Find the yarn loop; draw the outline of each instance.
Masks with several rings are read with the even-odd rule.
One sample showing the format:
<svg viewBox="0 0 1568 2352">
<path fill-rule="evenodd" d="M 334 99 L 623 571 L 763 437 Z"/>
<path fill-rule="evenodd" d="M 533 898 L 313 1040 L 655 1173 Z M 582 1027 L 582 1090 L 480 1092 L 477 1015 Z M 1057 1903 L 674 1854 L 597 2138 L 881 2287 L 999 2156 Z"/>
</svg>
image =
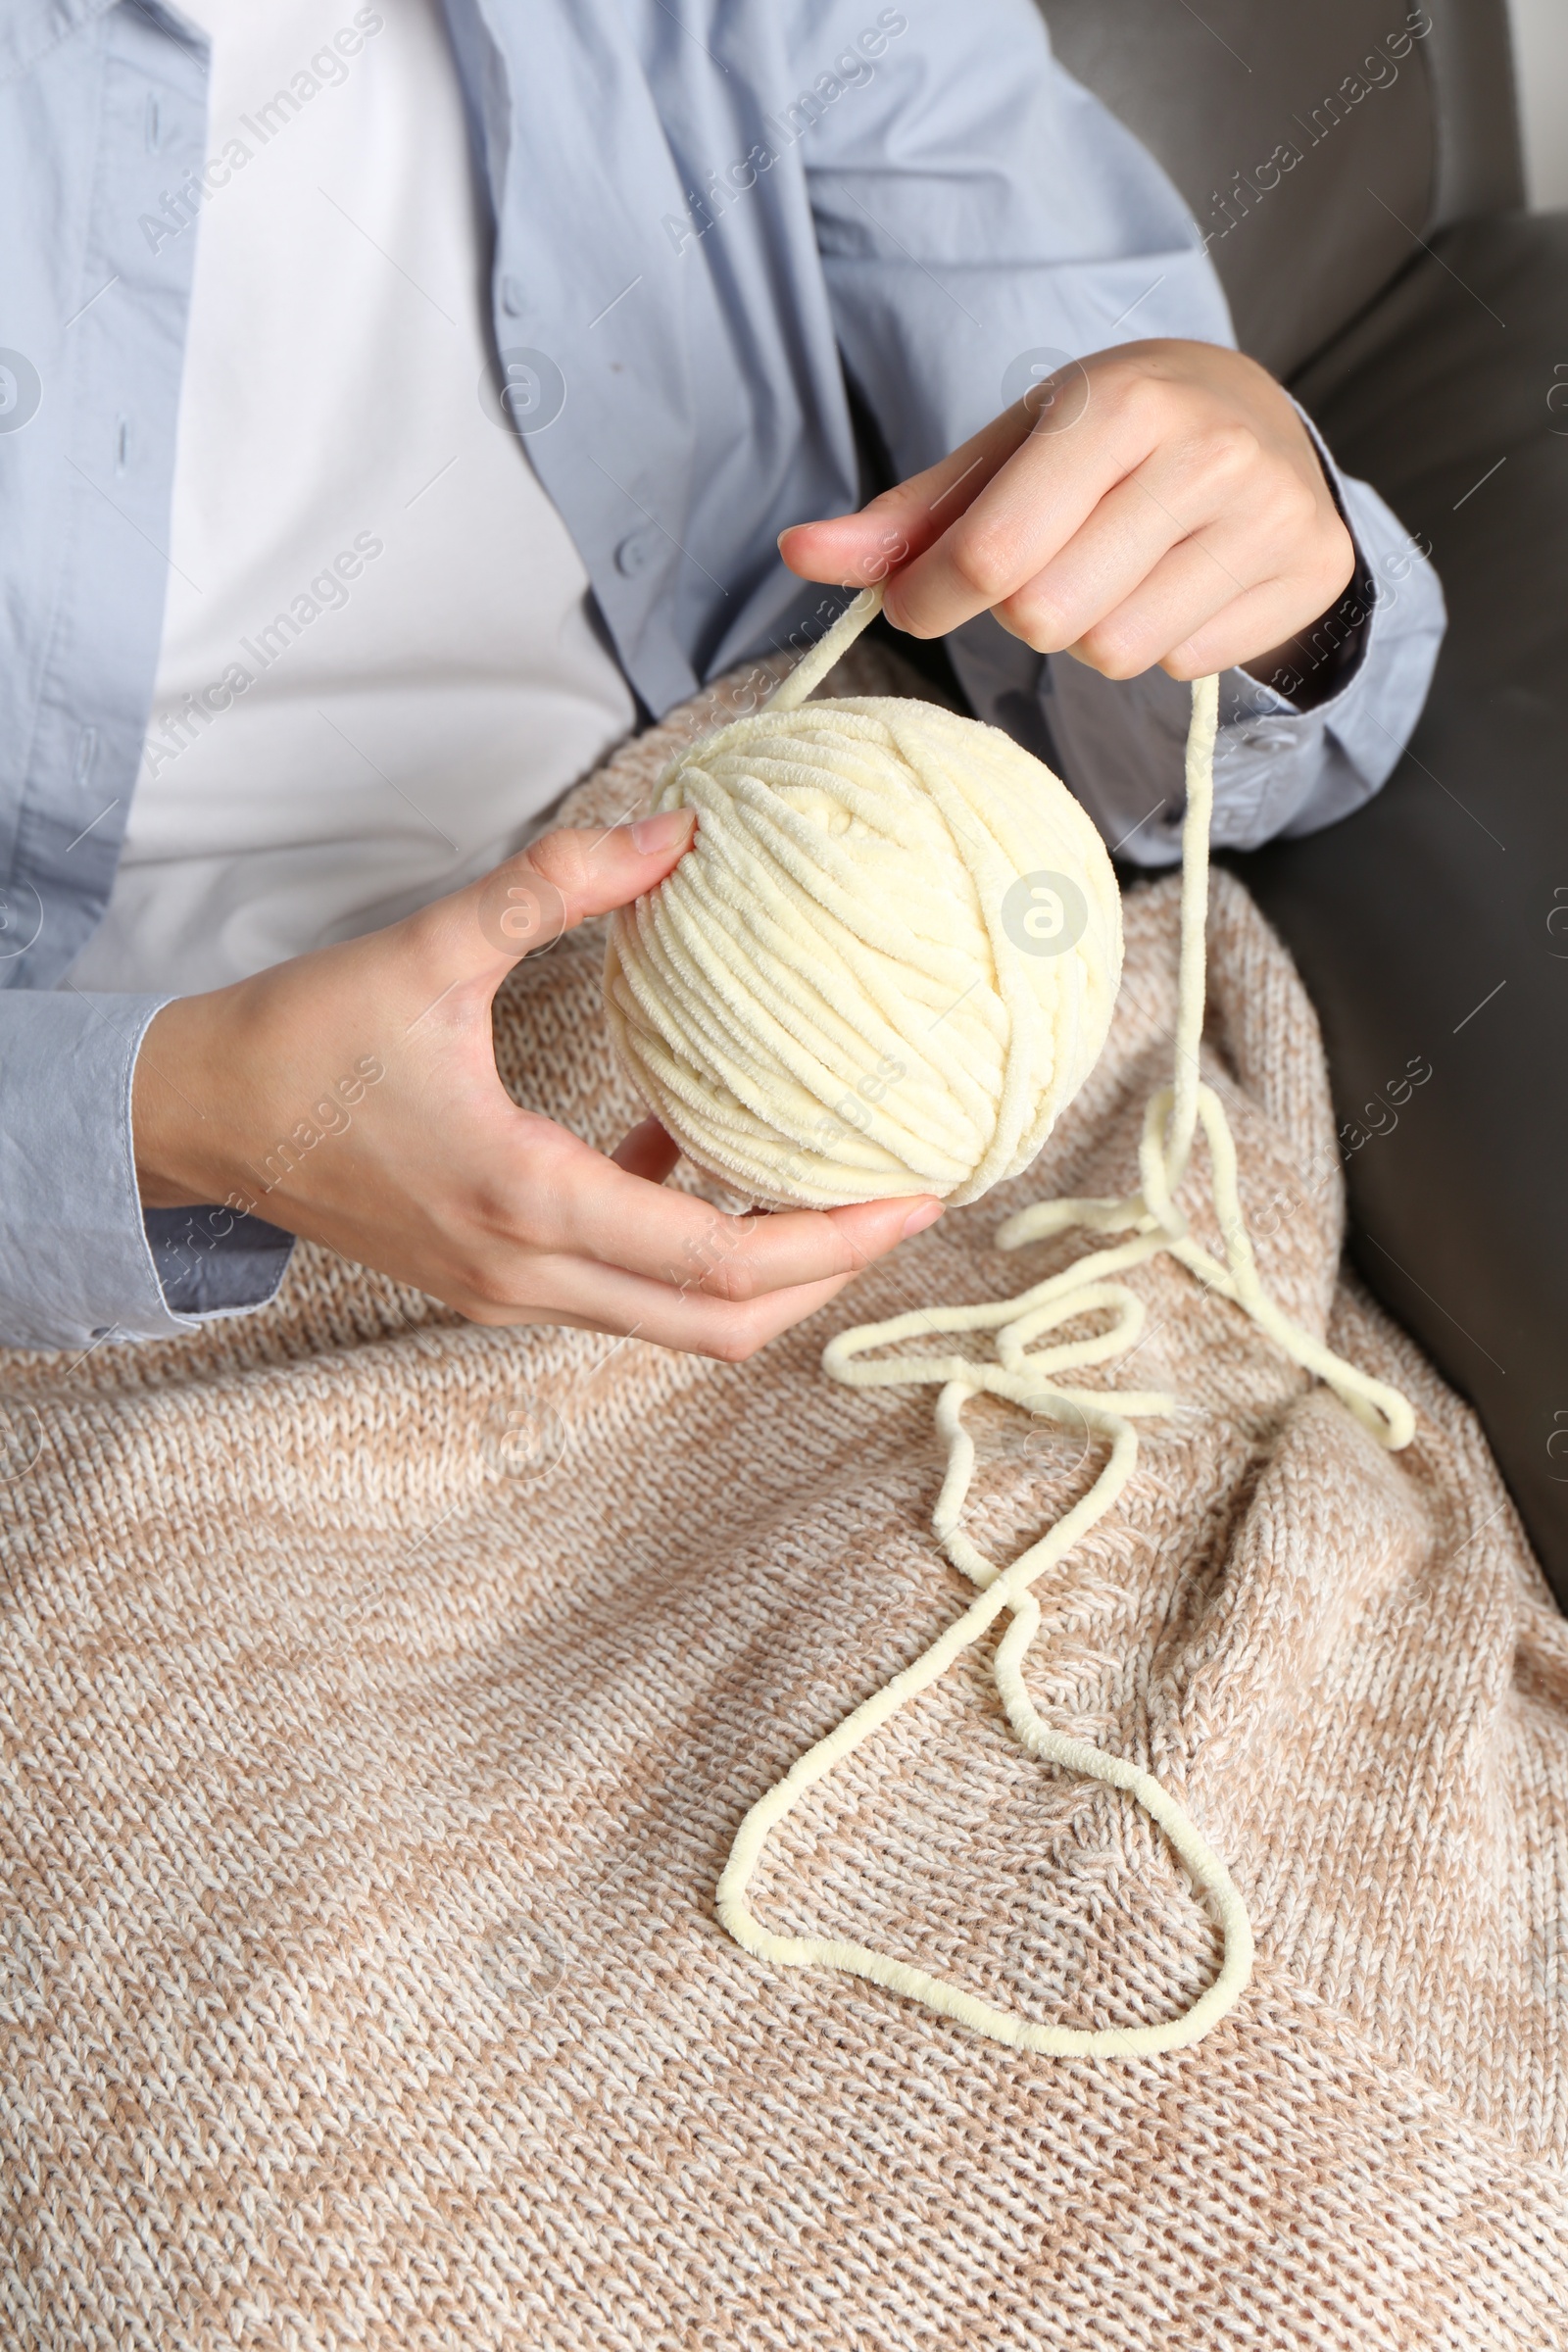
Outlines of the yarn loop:
<svg viewBox="0 0 1568 2352">
<path fill-rule="evenodd" d="M 1170 1394 L 1081 1390 L 1058 1377 L 1126 1353 L 1143 1333 L 1144 1301 L 1115 1276 L 1163 1252 L 1176 1256 L 1207 1287 L 1243 1309 L 1288 1356 L 1322 1380 L 1385 1447 L 1397 1451 L 1414 1436 L 1414 1413 L 1400 1394 L 1348 1364 L 1284 1314 L 1263 1289 L 1241 1204 L 1235 1148 L 1219 1096 L 1200 1077 L 1208 859 L 1219 681 L 1196 680 L 1187 752 L 1180 961 L 1173 1078 L 1148 1104 L 1139 1155 L 1140 1189 L 1126 1198 L 1043 1201 L 1006 1220 L 996 1239 L 1008 1251 L 1075 1228 L 1119 1239 L 1004 1301 L 919 1309 L 842 1333 L 824 1349 L 823 1370 L 846 1387 L 934 1385 L 948 1464 L 932 1522 L 947 1558 L 978 1589 L 976 1599 L 916 1658 L 812 1746 L 745 1815 L 716 1891 L 719 1920 L 749 1952 L 779 1965 L 826 1967 L 873 1981 L 1009 2047 L 1061 2056 L 1148 2057 L 1193 2044 L 1235 2006 L 1250 1978 L 1254 1942 L 1245 1903 L 1229 1872 L 1183 1805 L 1146 1769 L 1048 1727 L 1027 1693 L 1023 1667 L 1043 1618 L 1033 1588 L 1112 1507 L 1137 1468 L 1137 1420 L 1174 1412 Z M 851 1940 L 775 1935 L 757 1920 L 746 1897 L 770 1834 L 811 1788 L 974 1644 L 1005 1611 L 1010 1617 L 992 1667 L 1007 1719 L 1026 1753 L 1125 1791 L 1156 1821 L 1209 1903 L 1224 1939 L 1217 1977 L 1183 2013 L 1152 2024 L 1084 2030 L 1030 2020 L 982 1999 L 933 1972 Z M 1110 1447 L 1090 1488 L 1048 1532 L 1004 1568 L 977 1550 L 960 1525 L 976 1455 L 961 1416 L 978 1394 L 1000 1396 L 1041 1420 L 1084 1428 Z M 1208 1146 L 1213 1199 L 1224 1243 L 1223 1262 L 1197 1242 L 1176 1200 L 1200 1127 Z M 994 1332 L 996 1362 L 960 1354 L 873 1357 L 873 1351 L 919 1336 Z M 861 599 L 811 657 L 806 693 L 869 616 Z M 1038 1344 L 1072 1325 L 1080 1336 Z"/>
</svg>

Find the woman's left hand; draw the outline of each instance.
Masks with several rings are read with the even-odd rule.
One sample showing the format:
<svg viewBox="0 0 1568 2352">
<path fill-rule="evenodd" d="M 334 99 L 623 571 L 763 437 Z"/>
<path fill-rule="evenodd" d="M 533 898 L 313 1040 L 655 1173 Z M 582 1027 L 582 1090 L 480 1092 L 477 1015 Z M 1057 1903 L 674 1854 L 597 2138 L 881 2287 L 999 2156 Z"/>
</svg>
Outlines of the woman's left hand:
<svg viewBox="0 0 1568 2352">
<path fill-rule="evenodd" d="M 1123 345 L 1062 368 L 938 465 L 884 493 L 858 514 L 790 528 L 779 540 L 785 562 L 803 577 L 856 587 L 887 579 L 886 612 L 893 624 L 922 639 L 943 635 L 988 609 L 1013 634 L 1043 653 L 1069 652 L 1109 678 L 1129 678 L 1157 664 L 1181 681 L 1245 663 L 1262 678 L 1294 661 L 1298 639 L 1337 602 L 1352 576 L 1355 555 L 1312 441 L 1285 392 L 1260 366 L 1233 350 L 1198 342 L 1159 340 Z"/>
</svg>

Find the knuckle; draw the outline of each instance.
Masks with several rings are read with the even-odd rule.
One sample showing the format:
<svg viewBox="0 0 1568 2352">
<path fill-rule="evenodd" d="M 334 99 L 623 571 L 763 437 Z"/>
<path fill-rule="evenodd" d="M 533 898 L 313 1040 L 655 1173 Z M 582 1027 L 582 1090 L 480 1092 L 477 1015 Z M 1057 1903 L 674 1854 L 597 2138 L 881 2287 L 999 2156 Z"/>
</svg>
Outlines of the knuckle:
<svg viewBox="0 0 1568 2352">
<path fill-rule="evenodd" d="M 565 1241 L 562 1220 L 551 1209 L 549 1189 L 496 1178 L 473 1184 L 447 1227 L 475 1284 L 502 1282 L 501 1267 L 514 1268 L 520 1254 L 538 1257 L 560 1250 Z"/>
<path fill-rule="evenodd" d="M 992 530 L 961 526 L 953 533 L 950 555 L 955 572 L 965 587 L 991 604 L 1005 594 L 1012 581 L 1012 569 L 1007 551 L 998 534 Z"/>
<path fill-rule="evenodd" d="M 1316 535 L 1329 536 L 1323 529 L 1324 519 L 1313 492 L 1293 470 L 1284 470 L 1272 482 L 1263 512 L 1263 518 L 1268 529 L 1291 544 L 1298 545 Z"/>
<path fill-rule="evenodd" d="M 1036 653 L 1047 654 L 1062 651 L 1064 640 L 1060 634 L 1044 627 L 1032 618 L 1019 616 L 1010 612 L 1006 607 L 999 607 L 996 612 L 1009 633 Z"/>
<path fill-rule="evenodd" d="M 527 1240 L 525 1202 L 516 1186 L 500 1175 L 486 1175 L 476 1178 L 467 1189 L 466 1196 L 458 1205 L 462 1225 L 476 1239 L 470 1246 L 488 1255 L 488 1250 L 498 1239 L 513 1242 Z"/>
<path fill-rule="evenodd" d="M 495 869 L 474 887 L 479 927 L 488 944 L 509 954 L 514 960 L 547 945 L 573 923 L 572 906 L 580 901 L 583 863 L 580 846 L 552 849 L 543 841 Z M 573 836 L 559 837 L 569 846 Z"/>
<path fill-rule="evenodd" d="M 739 1258 L 726 1258 L 703 1276 L 700 1287 L 706 1295 L 727 1304 L 749 1305 L 759 1293 L 756 1276 L 751 1266 Z"/>
<path fill-rule="evenodd" d="M 1083 364 L 1094 379 L 1096 397 L 1114 407 L 1133 407 L 1142 403 L 1147 392 L 1159 393 L 1162 388 L 1158 377 L 1151 372 L 1136 344 L 1119 344 L 1087 358 Z"/>
<path fill-rule="evenodd" d="M 704 1343 L 703 1351 L 714 1359 L 729 1364 L 739 1365 L 749 1360 L 764 1343 L 765 1335 L 757 1329 L 749 1318 L 738 1318 L 723 1325 Z"/>
<path fill-rule="evenodd" d="M 530 874 L 551 885 L 564 897 L 572 897 L 580 891 L 586 876 L 588 836 L 568 828 L 560 828 L 540 837 L 508 865 L 525 879 Z"/>
<path fill-rule="evenodd" d="M 464 1294 L 472 1302 L 466 1310 L 470 1320 L 481 1321 L 497 1320 L 516 1311 L 517 1301 L 514 1286 L 505 1280 L 497 1257 L 492 1252 L 466 1252 L 458 1260 L 457 1273 Z"/>
<path fill-rule="evenodd" d="M 1208 425 L 1200 435 L 1195 453 L 1199 466 L 1206 478 L 1219 486 L 1228 486 L 1250 475 L 1262 453 L 1256 433 L 1242 418 L 1226 417 Z"/>
<path fill-rule="evenodd" d="M 1113 370 L 1104 389 L 1105 411 L 1129 456 L 1147 455 L 1175 441 L 1192 428 L 1190 400 L 1182 387 L 1128 361 Z"/>
<path fill-rule="evenodd" d="M 1130 629 L 1120 629 L 1108 622 L 1097 625 L 1080 640 L 1078 649 L 1099 673 L 1112 681 L 1123 682 L 1142 673 L 1149 665 L 1147 650 Z"/>
<path fill-rule="evenodd" d="M 1030 583 L 998 606 L 999 613 L 1010 630 L 1038 651 L 1055 651 L 1071 641 L 1078 634 L 1064 597 L 1034 583 Z"/>
</svg>

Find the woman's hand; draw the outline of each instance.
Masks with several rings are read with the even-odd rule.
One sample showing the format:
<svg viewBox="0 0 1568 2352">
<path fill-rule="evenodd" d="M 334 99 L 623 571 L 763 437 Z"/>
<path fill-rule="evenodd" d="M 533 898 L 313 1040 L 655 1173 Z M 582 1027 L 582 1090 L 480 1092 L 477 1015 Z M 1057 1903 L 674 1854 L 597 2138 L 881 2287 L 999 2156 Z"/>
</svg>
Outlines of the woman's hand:
<svg viewBox="0 0 1568 2352">
<path fill-rule="evenodd" d="M 1163 339 L 1121 346 L 1061 368 L 940 464 L 880 495 L 858 514 L 791 528 L 779 540 L 786 564 L 807 578 L 858 587 L 885 578 L 888 619 L 921 639 L 942 635 L 989 609 L 1008 630 L 1042 653 L 1069 652 L 1109 678 L 1128 678 L 1158 664 L 1180 681 L 1245 663 L 1263 677 L 1292 660 L 1296 642 L 1340 597 L 1353 573 L 1353 548 L 1311 440 L 1283 389 L 1256 363 L 1221 346 Z"/>
<path fill-rule="evenodd" d="M 133 1119 L 140 1196 L 150 1207 L 217 1202 L 251 1212 L 420 1289 L 482 1323 L 554 1323 L 643 1337 L 672 1348 L 738 1361 L 831 1298 L 856 1271 L 942 1212 L 931 1197 L 763 1216 L 725 1217 L 700 1200 L 661 1189 L 679 1154 L 657 1121 L 644 1121 L 608 1159 L 547 1118 L 515 1106 L 501 1084 L 494 1057 L 490 1005 L 503 976 L 524 953 L 656 886 L 691 843 L 691 812 L 677 810 L 603 833 L 556 831 L 483 880 L 378 933 L 288 961 L 243 983 L 169 1004 L 149 1026 L 134 1073 Z"/>
</svg>

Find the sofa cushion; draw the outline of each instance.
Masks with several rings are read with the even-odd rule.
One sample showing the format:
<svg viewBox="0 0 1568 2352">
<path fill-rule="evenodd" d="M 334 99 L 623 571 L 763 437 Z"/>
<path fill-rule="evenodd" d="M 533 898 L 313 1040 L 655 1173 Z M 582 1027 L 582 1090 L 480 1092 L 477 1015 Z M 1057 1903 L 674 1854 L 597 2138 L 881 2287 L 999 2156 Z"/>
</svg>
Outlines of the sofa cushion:
<svg viewBox="0 0 1568 2352">
<path fill-rule="evenodd" d="M 1242 346 L 1278 372 L 1287 373 L 1334 334 L 1406 265 L 1433 216 L 1436 190 L 1430 36 L 1411 33 L 1403 0 L 1312 0 L 1312 5 L 1259 7 L 1258 0 L 1206 0 L 1201 13 L 1167 0 L 1043 0 L 1057 57 L 1156 155 L 1193 211 L 1225 285 Z"/>
<path fill-rule="evenodd" d="M 1477 1407 L 1559 1598 L 1568 1606 L 1568 216 L 1475 220 L 1448 232 L 1299 379 L 1297 389 L 1348 467 L 1370 478 L 1431 549 L 1449 602 L 1450 627 L 1429 705 L 1407 755 L 1381 795 L 1346 823 L 1235 862 L 1295 953 L 1322 1018 L 1348 1159 L 1353 1254 L 1365 1279 Z M 1431 1062 L 1432 1078 L 1400 1099 L 1399 1079 L 1412 1059 Z"/>
</svg>

